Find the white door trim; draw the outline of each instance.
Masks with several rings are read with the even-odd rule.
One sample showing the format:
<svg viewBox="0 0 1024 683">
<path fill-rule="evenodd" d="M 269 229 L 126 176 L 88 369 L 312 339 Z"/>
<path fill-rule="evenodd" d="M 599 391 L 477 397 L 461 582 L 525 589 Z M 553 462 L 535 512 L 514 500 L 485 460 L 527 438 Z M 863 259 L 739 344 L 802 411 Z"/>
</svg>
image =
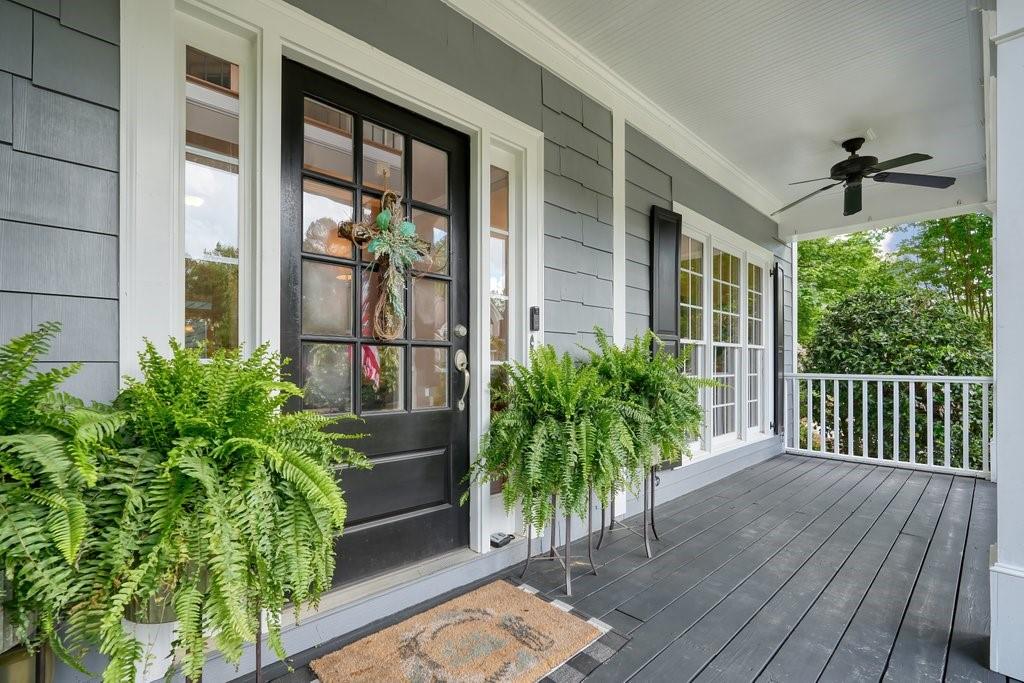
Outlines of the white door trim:
<svg viewBox="0 0 1024 683">
<path fill-rule="evenodd" d="M 487 179 L 491 149 L 499 148 L 516 154 L 523 174 L 522 224 L 525 240 L 522 306 L 543 306 L 543 133 L 469 95 L 280 0 L 149 0 L 121 2 L 121 9 L 120 304 L 120 360 L 123 373 L 137 373 L 136 354 L 145 336 L 159 343 L 171 336 L 181 338 L 175 282 L 181 255 L 176 236 L 181 232 L 180 187 L 176 180 L 182 163 L 176 86 L 179 76 L 175 58 L 179 20 L 187 16 L 250 44 L 249 68 L 256 71 L 251 125 L 255 132 L 250 170 L 254 181 L 249 242 L 256 246 L 248 292 L 253 302 L 250 343 L 269 342 L 273 349 L 280 346 L 281 59 L 287 56 L 468 134 L 471 139 L 470 231 L 472 248 L 470 281 L 479 285 L 487 268 Z M 471 385 L 470 458 L 475 459 L 487 412 L 485 360 L 488 347 L 485 294 L 475 290 L 471 291 L 472 341 L 476 366 Z M 480 487 L 473 489 L 470 503 L 471 547 L 478 552 L 487 552 L 487 491 Z M 535 342 L 543 342 L 542 333 L 534 333 Z"/>
</svg>

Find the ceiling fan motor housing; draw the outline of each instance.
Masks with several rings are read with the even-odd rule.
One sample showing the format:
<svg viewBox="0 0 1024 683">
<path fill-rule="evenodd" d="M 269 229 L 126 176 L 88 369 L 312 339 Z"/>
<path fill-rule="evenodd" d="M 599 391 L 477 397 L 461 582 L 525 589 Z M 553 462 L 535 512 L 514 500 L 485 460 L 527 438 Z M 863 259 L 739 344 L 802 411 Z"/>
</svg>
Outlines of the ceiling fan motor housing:
<svg viewBox="0 0 1024 683">
<path fill-rule="evenodd" d="M 847 139 L 841 146 L 850 153 L 850 157 L 835 164 L 830 171 L 830 178 L 839 181 L 850 181 L 863 177 L 864 173 L 878 163 L 878 158 L 873 156 L 858 156 L 857 152 L 865 141 L 862 137 Z"/>
</svg>

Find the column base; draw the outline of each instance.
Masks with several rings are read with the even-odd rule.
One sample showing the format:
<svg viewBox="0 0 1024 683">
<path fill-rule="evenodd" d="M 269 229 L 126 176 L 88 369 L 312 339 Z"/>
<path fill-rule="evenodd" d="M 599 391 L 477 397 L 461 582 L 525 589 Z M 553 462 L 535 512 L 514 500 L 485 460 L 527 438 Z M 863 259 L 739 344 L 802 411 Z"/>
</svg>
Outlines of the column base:
<svg viewBox="0 0 1024 683">
<path fill-rule="evenodd" d="M 990 666 L 994 671 L 1024 681 L 1024 568 L 996 563 L 990 567 L 991 631 L 990 656 Z"/>
</svg>

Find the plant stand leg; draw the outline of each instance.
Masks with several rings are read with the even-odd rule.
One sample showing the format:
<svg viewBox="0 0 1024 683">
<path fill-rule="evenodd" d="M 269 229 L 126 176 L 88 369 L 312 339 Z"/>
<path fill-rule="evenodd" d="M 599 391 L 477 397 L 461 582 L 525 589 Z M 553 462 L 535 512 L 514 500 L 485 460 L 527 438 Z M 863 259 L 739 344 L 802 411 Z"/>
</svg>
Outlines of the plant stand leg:
<svg viewBox="0 0 1024 683">
<path fill-rule="evenodd" d="M 601 528 L 599 536 L 597 543 L 597 548 L 600 549 L 602 543 L 604 538 L 605 530 L 606 508 L 602 503 L 601 512 Z"/>
<path fill-rule="evenodd" d="M 527 556 L 525 565 L 523 570 L 519 576 L 520 580 L 524 578 L 528 570 L 532 556 L 532 525 L 527 525 Z"/>
<path fill-rule="evenodd" d="M 565 568 L 565 590 L 567 598 L 572 596 L 571 575 L 571 513 L 566 511 L 565 520 L 566 527 L 565 536 L 564 566 Z"/>
<path fill-rule="evenodd" d="M 255 655 L 256 683 L 263 683 L 262 660 L 262 620 L 260 611 L 258 609 L 257 614 L 258 622 L 255 637 Z"/>
<path fill-rule="evenodd" d="M 611 492 L 610 513 L 610 520 L 608 526 L 609 531 L 615 528 L 616 523 L 615 516 L 615 501 L 616 491 L 614 487 Z"/>
<path fill-rule="evenodd" d="M 551 535 L 549 547 L 549 558 L 556 558 L 555 543 L 557 517 L 556 506 L 556 499 L 554 495 L 552 495 L 552 507 L 551 530 Z"/>
<path fill-rule="evenodd" d="M 655 468 L 652 468 L 650 477 L 651 481 L 650 492 L 651 499 L 650 512 L 650 519 L 651 529 L 655 540 L 660 540 L 655 524 L 655 493 L 658 477 Z"/>
<path fill-rule="evenodd" d="M 593 516 L 593 488 L 591 484 L 588 490 L 588 509 L 587 524 L 588 554 L 588 558 L 592 569 L 592 573 L 596 576 L 597 572 L 593 557 L 593 530 L 592 526 Z"/>
<path fill-rule="evenodd" d="M 644 497 L 643 520 L 643 539 L 647 558 L 652 558 L 652 553 L 648 533 L 648 517 L 649 495 L 649 476 L 645 477 L 644 486 Z"/>
</svg>

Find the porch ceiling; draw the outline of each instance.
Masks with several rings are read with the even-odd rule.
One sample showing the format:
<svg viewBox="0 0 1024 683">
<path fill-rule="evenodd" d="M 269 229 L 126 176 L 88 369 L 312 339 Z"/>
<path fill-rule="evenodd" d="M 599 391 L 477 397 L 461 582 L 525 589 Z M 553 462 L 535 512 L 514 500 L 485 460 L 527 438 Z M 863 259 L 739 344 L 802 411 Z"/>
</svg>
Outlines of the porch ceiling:
<svg viewBox="0 0 1024 683">
<path fill-rule="evenodd" d="M 920 150 L 935 158 L 905 170 L 956 176 L 957 184 L 945 191 L 867 182 L 862 213 L 844 219 L 839 187 L 777 217 L 783 237 L 837 230 L 987 202 L 981 37 L 981 23 L 976 0 L 764 0 L 721 0 L 714 2 L 660 0 L 626 3 L 615 0 L 519 0 L 530 14 L 549 23 L 704 140 L 776 198 L 780 207 L 821 185 L 788 186 L 791 181 L 824 176 L 846 153 L 833 141 L 871 129 L 876 137 L 861 152 L 884 159 Z"/>
</svg>

